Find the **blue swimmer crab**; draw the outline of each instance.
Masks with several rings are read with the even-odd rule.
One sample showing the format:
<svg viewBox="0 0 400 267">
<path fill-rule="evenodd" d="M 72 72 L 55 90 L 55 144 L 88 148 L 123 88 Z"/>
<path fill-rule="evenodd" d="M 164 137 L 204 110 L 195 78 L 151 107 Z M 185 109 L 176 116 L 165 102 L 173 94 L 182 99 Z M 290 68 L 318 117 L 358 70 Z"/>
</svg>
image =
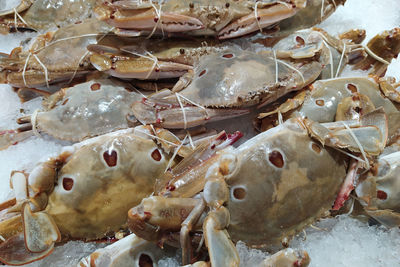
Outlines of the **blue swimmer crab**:
<svg viewBox="0 0 400 267">
<path fill-rule="evenodd" d="M 15 130 L 6 130 L 0 132 L 0 150 L 27 138 L 33 134 L 45 133 L 55 138 L 74 142 L 118 130 L 136 126 L 140 124 L 136 119 L 132 111 L 132 104 L 143 99 L 146 96 L 129 84 L 111 79 L 95 79 L 88 82 L 79 84 L 69 88 L 62 89 L 46 98 L 43 103 L 44 109 L 41 111 L 37 110 L 31 115 L 18 118 L 17 121 L 22 126 Z M 211 109 L 206 109 L 210 117 L 210 121 L 214 121 L 238 116 L 248 112 L 246 109 L 229 109 L 220 111 Z"/>
<path fill-rule="evenodd" d="M 4 240 L 0 245 L 0 261 L 6 264 L 19 265 L 38 260 L 52 252 L 55 243 L 62 240 L 73 239 L 91 240 L 104 238 L 126 228 L 127 212 L 131 207 L 140 203 L 141 199 L 150 195 L 153 190 L 155 179 L 170 167 L 174 166 L 177 161 L 176 155 L 183 157 L 189 154 L 193 148 L 168 131 L 150 126 L 141 126 L 134 128 L 120 131 L 101 136 L 64 148 L 59 155 L 37 165 L 29 174 L 24 171 L 14 171 L 11 175 L 11 185 L 16 197 L 0 204 L 0 234 Z M 234 138 L 221 138 L 227 135 L 221 132 L 219 140 L 208 139 L 200 140 L 196 145 L 203 145 L 210 142 L 218 146 L 226 146 L 234 142 Z"/>
<path fill-rule="evenodd" d="M 225 39 L 238 37 L 267 28 L 271 28 L 283 20 L 288 19 L 283 29 L 309 27 L 328 17 L 340 4 L 344 4 L 344 0 L 317 0 L 253 1 L 242 0 L 238 1 L 227 0 L 209 1 L 199 0 L 187 2 L 172 0 L 165 2 L 160 2 L 144 0 L 146 1 L 116 1 L 111 3 L 106 1 L 95 9 L 98 18 L 105 21 L 117 29 L 116 33 L 120 35 L 134 36 L 158 34 L 185 33 L 191 35 L 213 35 L 221 39 Z M 301 13 L 296 17 L 297 12 Z"/>
<path fill-rule="evenodd" d="M 56 1 L 52 0 L 21 0 L 17 5 L 10 9 L 0 11 L 0 33 L 6 33 L 23 29 L 35 30 L 39 31 L 48 30 L 83 20 L 89 17 L 92 13 L 96 0 L 60 0 Z"/>
<path fill-rule="evenodd" d="M 202 232 L 212 266 L 238 266 L 239 258 L 233 242 L 241 240 L 253 247 L 275 249 L 288 242 L 289 238 L 319 218 L 324 217 L 332 206 L 346 174 L 346 161 L 341 152 L 329 148 L 330 146 L 360 153 L 359 143 L 367 155 L 375 155 L 380 153 L 386 145 L 387 135 L 387 118 L 382 109 L 378 109 L 356 120 L 347 121 L 348 129 L 341 124 L 321 124 L 302 118 L 290 119 L 276 127 L 258 135 L 236 148 L 230 147 L 220 150 L 215 146 L 210 146 L 207 151 L 194 151 L 195 155 L 187 157 L 157 181 L 154 195 L 143 199 L 141 203 L 128 212 L 128 222 L 130 229 L 138 236 L 147 240 L 168 243 L 168 235 L 172 232 L 179 233 L 184 265 L 191 262 L 192 245 L 190 232 Z"/>
<path fill-rule="evenodd" d="M 311 83 L 319 77 L 325 67 L 332 70 L 337 67 L 337 74 L 342 68 L 342 63 L 334 61 L 333 54 L 328 51 L 332 49 L 325 40 L 324 34 L 318 30 L 298 31 L 279 41 L 269 50 L 264 49 L 259 52 L 255 52 L 241 49 L 235 46 L 201 57 L 193 70 L 182 76 L 171 91 L 166 90 L 155 93 L 143 101 L 137 102 L 133 105 L 133 113 L 138 120 L 144 124 L 153 124 L 168 128 L 187 128 L 206 123 L 209 117 L 206 108 L 217 110 L 235 107 L 249 107 L 257 104 L 266 105 L 291 92 L 299 90 Z"/>
<path fill-rule="evenodd" d="M 29 50 L 23 52 L 21 47 L 15 48 L 8 57 L 4 57 L 0 58 L 0 82 L 9 84 L 16 87 L 49 87 L 50 84 L 65 81 L 72 81 L 75 77 L 79 77 L 93 70 L 88 60 L 89 54 L 86 47 L 90 44 L 96 43 L 98 38 L 105 35 L 110 30 L 109 26 L 94 19 L 90 19 L 78 24 L 69 25 L 54 32 L 49 32 L 36 38 Z"/>
</svg>

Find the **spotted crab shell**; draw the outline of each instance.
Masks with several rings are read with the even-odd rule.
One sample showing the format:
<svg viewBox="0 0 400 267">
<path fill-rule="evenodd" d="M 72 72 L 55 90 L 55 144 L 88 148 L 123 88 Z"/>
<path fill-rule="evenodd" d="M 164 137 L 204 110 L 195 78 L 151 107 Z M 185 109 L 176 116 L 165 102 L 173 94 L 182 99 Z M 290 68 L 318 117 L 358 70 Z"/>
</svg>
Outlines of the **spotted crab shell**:
<svg viewBox="0 0 400 267">
<path fill-rule="evenodd" d="M 227 206 L 231 216 L 228 231 L 234 242 L 241 240 L 251 246 L 273 248 L 280 245 L 285 238 L 289 238 L 316 220 L 322 217 L 332 206 L 346 173 L 344 161 L 336 151 L 324 148 L 310 139 L 306 130 L 293 119 L 259 135 L 246 142 L 230 153 L 224 152 L 228 156 L 235 157 L 235 166 L 226 180 L 230 190 L 230 198 Z"/>
<path fill-rule="evenodd" d="M 300 71 L 304 78 L 304 83 L 299 73 L 290 68 L 286 65 L 276 62 L 272 53 L 264 53 L 260 54 L 234 47 L 211 55 L 202 57 L 198 65 L 195 67 L 193 80 L 180 94 L 192 101 L 208 107 L 237 107 L 250 106 L 266 100 L 271 102 L 291 91 L 301 89 L 303 85 L 313 81 L 319 74 L 322 68 L 321 62 L 313 61 L 302 64 Z M 277 65 L 278 63 L 278 76 L 276 76 Z"/>
<path fill-rule="evenodd" d="M 50 135 L 59 139 L 74 141 L 79 141 L 87 137 L 91 137 L 114 131 L 120 129 L 128 128 L 128 123 L 126 118 L 130 113 L 130 107 L 133 102 L 138 101 L 143 97 L 140 94 L 130 90 L 126 85 L 109 80 L 93 80 L 67 89 L 64 97 L 53 109 L 43 112 L 37 113 L 37 127 L 42 131 Z"/>
<path fill-rule="evenodd" d="M 322 122 L 334 122 L 339 103 L 346 97 L 351 97 L 353 93 L 357 92 L 368 97 L 368 98 L 375 108 L 383 107 L 384 110 L 390 119 L 388 122 L 389 132 L 389 138 L 397 134 L 400 123 L 400 112 L 396 106 L 387 98 L 383 97 L 378 84 L 371 78 L 358 77 L 354 78 L 341 78 L 317 81 L 312 85 L 314 87 L 309 96 L 306 97 L 303 104 L 295 114 L 296 117 L 299 113 L 303 117 L 307 117 L 313 121 Z"/>
<path fill-rule="evenodd" d="M 71 147 L 67 148 L 61 156 L 65 158 L 65 163 L 59 171 L 54 191 L 50 194 L 46 212 L 53 218 L 63 235 L 71 238 L 90 239 L 96 239 L 104 237 L 108 233 L 118 231 L 126 222 L 128 210 L 133 206 L 138 205 L 143 198 L 149 196 L 153 190 L 155 179 L 163 173 L 169 161 L 169 157 L 161 151 L 153 140 L 136 135 L 133 128 L 90 139 Z M 71 150 L 76 150 L 72 154 Z"/>
</svg>

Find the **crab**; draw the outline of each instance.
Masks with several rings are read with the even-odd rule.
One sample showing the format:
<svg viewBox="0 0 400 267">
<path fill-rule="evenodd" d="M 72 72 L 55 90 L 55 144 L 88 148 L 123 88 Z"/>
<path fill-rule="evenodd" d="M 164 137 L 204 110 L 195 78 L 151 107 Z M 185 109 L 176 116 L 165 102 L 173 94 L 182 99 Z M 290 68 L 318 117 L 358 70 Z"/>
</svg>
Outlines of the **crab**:
<svg viewBox="0 0 400 267">
<path fill-rule="evenodd" d="M 45 133 L 57 139 L 75 142 L 81 141 L 85 139 L 122 129 L 138 126 L 140 123 L 135 117 L 132 112 L 132 104 L 143 99 L 146 96 L 129 84 L 114 79 L 94 79 L 88 82 L 79 84 L 69 88 L 64 88 L 49 96 L 43 102 L 44 110 L 41 111 L 37 110 L 31 115 L 21 117 L 16 120 L 21 125 L 18 129 L 12 130 L 5 130 L 0 132 L 0 149 L 4 149 L 13 144 L 20 142 L 29 137 L 33 134 L 38 135 Z M 216 112 L 209 108 L 210 121 L 214 121 L 233 117 L 248 113 L 247 109 L 231 109 L 220 112 Z"/>
<path fill-rule="evenodd" d="M 149 126 L 141 126 L 104 135 L 64 148 L 59 155 L 37 165 L 29 174 L 24 171 L 14 171 L 11 175 L 11 185 L 16 197 L 1 204 L 0 234 L 5 240 L 0 246 L 0 261 L 14 265 L 29 263 L 47 256 L 53 249 L 55 243 L 64 240 L 73 239 L 94 240 L 107 237 L 124 228 L 129 208 L 139 203 L 143 197 L 149 196 L 153 190 L 155 179 L 177 162 L 176 154 L 182 157 L 189 155 L 193 148 L 210 143 L 219 146 L 227 146 L 233 143 L 237 137 L 229 137 L 223 132 L 212 139 L 203 139 L 191 144 L 185 143 L 169 131 Z"/>
<path fill-rule="evenodd" d="M 361 204 L 363 206 L 366 213 L 385 226 L 390 228 L 400 226 L 400 216 L 399 193 L 400 151 L 399 143 L 398 143 L 386 148 L 383 154 L 379 156 L 370 171 L 361 175 L 359 182 L 355 189 L 357 199 Z"/>
<path fill-rule="evenodd" d="M 54 32 L 49 32 L 38 37 L 32 45 L 29 50 L 23 52 L 21 47 L 15 48 L 8 57 L 4 57 L 0 58 L 0 82 L 9 84 L 16 87 L 45 87 L 49 88 L 50 84 L 62 81 L 71 81 L 75 78 L 87 73 L 93 69 L 87 59 L 88 57 L 87 45 L 92 44 L 97 42 L 96 38 L 103 36 L 109 32 L 110 28 L 107 24 L 100 22 L 95 19 L 91 19 L 78 24 L 69 25 Z"/>
<path fill-rule="evenodd" d="M 82 20 L 88 18 L 92 13 L 96 0 L 63 0 L 59 1 L 47 0 L 22 0 L 11 9 L 0 12 L 0 33 L 7 33 L 13 31 L 29 29 L 30 30 L 44 31 Z"/>
<path fill-rule="evenodd" d="M 143 199 L 141 204 L 131 209 L 128 214 L 129 228 L 138 236 L 148 241 L 169 242 L 168 236 L 171 232 L 180 233 L 180 244 L 182 251 L 183 265 L 192 262 L 190 232 L 202 232 L 209 255 L 212 266 L 238 266 L 239 258 L 233 243 L 242 239 L 248 246 L 275 250 L 287 243 L 294 234 L 321 217 L 326 216 L 333 203 L 346 175 L 346 164 L 342 153 L 329 147 L 334 147 L 360 153 L 360 144 L 367 155 L 377 155 L 382 152 L 386 144 L 387 134 L 387 118 L 382 109 L 378 109 L 356 120 L 347 121 L 348 129 L 341 124 L 322 124 L 301 118 L 291 119 L 276 127 L 258 135 L 236 148 L 230 147 L 220 150 L 215 146 L 210 146 L 207 150 L 195 151 L 157 181 L 154 195 Z"/>
<path fill-rule="evenodd" d="M 195 1 L 185 2 L 173 0 L 161 3 L 153 1 L 125 1 L 107 2 L 95 8 L 95 12 L 98 18 L 117 28 L 116 34 L 128 36 L 152 35 L 154 33 L 186 33 L 192 35 L 213 35 L 221 39 L 235 38 L 273 26 L 283 20 L 291 18 L 303 10 L 310 9 L 306 12 L 302 12 L 301 17 L 306 15 L 310 17 L 293 19 L 293 27 L 310 26 L 308 20 L 313 24 L 319 22 L 333 12 L 338 4 L 344 4 L 345 1 L 312 0 L 252 1 L 243 0 L 239 1 Z"/>
<path fill-rule="evenodd" d="M 282 39 L 269 50 L 263 49 L 257 52 L 242 49 L 237 46 L 233 46 L 209 55 L 202 56 L 193 70 L 182 76 L 171 91 L 167 90 L 157 92 L 143 101 L 137 102 L 133 105 L 133 113 L 138 120 L 144 124 L 153 124 L 167 128 L 186 128 L 206 123 L 209 117 L 206 108 L 217 110 L 223 110 L 227 108 L 249 107 L 257 104 L 261 107 L 271 103 L 290 92 L 299 90 L 311 83 L 319 77 L 325 65 L 332 74 L 334 68 L 338 74 L 343 67 L 343 62 L 336 61 L 333 54 L 328 52 L 332 49 L 325 40 L 324 33 L 317 30 L 302 30 Z"/>
<path fill-rule="evenodd" d="M 257 129 L 264 131 L 272 127 L 278 123 L 280 114 L 282 120 L 300 116 L 301 117 L 308 117 L 309 119 L 323 123 L 352 119 L 356 119 L 365 114 L 377 108 L 382 107 L 390 119 L 388 122 L 389 143 L 391 143 L 400 136 L 400 111 L 396 102 L 399 103 L 400 95 L 396 88 L 397 84 L 393 78 L 380 78 L 376 77 L 360 77 L 338 78 L 326 80 L 321 80 L 314 82 L 308 90 L 302 91 L 297 94 L 270 112 L 260 113 L 256 122 Z"/>
</svg>

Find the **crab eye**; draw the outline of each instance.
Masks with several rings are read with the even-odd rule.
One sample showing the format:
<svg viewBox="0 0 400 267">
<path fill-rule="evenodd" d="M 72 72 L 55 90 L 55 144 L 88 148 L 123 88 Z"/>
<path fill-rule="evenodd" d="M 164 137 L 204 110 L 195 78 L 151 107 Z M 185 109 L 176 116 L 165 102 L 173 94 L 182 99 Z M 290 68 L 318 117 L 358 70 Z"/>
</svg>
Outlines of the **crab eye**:
<svg viewBox="0 0 400 267">
<path fill-rule="evenodd" d="M 161 154 L 158 149 L 156 149 L 151 153 L 151 157 L 156 161 L 160 161 L 162 157 Z"/>
<path fill-rule="evenodd" d="M 282 168 L 284 165 L 284 160 L 282 155 L 279 151 L 275 150 L 273 150 L 273 151 L 269 153 L 269 157 L 268 158 L 269 160 L 274 166 L 278 168 Z"/>
<path fill-rule="evenodd" d="M 106 151 L 103 153 L 103 157 L 105 161 L 109 167 L 113 167 L 116 166 L 117 162 L 117 152 L 114 150 L 112 150 L 110 154 L 110 151 Z"/>
<path fill-rule="evenodd" d="M 234 57 L 235 56 L 231 53 L 227 54 L 222 55 L 223 58 L 228 58 L 229 59 Z"/>
<path fill-rule="evenodd" d="M 204 70 L 200 72 L 199 77 L 203 76 L 206 72 L 206 70 Z"/>
<path fill-rule="evenodd" d="M 353 93 L 359 92 L 358 91 L 358 89 L 356 85 L 350 83 L 348 84 L 347 85 L 347 89 Z"/>
<path fill-rule="evenodd" d="M 151 257 L 149 255 L 142 253 L 139 258 L 139 267 L 148 267 L 153 266 L 153 261 Z"/>
<path fill-rule="evenodd" d="M 90 88 L 91 88 L 92 91 L 96 91 L 100 89 L 101 87 L 102 86 L 98 83 L 93 83 L 95 84 L 92 84 Z"/>
<path fill-rule="evenodd" d="M 74 180 L 72 178 L 64 177 L 62 181 L 62 183 L 64 190 L 69 191 L 71 190 L 74 184 Z"/>
</svg>

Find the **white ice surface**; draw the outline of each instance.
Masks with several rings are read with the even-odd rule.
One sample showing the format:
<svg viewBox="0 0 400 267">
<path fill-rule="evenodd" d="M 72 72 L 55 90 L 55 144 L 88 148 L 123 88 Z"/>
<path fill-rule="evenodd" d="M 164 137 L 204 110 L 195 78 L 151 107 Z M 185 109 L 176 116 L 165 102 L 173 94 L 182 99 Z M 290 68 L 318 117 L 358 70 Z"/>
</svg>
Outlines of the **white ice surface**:
<svg viewBox="0 0 400 267">
<path fill-rule="evenodd" d="M 400 233 L 399 229 L 388 230 L 381 227 L 370 227 L 365 223 L 346 216 L 342 216 L 338 218 L 324 220 L 316 225 L 327 230 L 320 231 L 308 227 L 305 242 L 303 233 L 295 238 L 291 245 L 293 247 L 306 249 L 312 259 L 311 266 L 400 266 Z M 345 7 L 341 7 L 326 21 L 321 26 L 332 34 L 336 34 L 355 27 L 367 29 L 367 40 L 376 34 L 384 30 L 388 30 L 400 25 L 400 0 L 347 0 Z M 0 201 L 5 200 L 11 193 L 9 186 L 9 175 L 12 170 L 31 169 L 38 161 L 52 155 L 61 149 L 62 143 L 48 137 L 40 138 L 34 136 L 28 140 L 6 150 L 0 152 Z M 9 129 L 16 126 L 15 119 L 25 114 L 29 114 L 41 106 L 39 100 L 21 104 L 16 95 L 9 86 L 0 85 L 0 129 Z M 75 266 L 82 256 L 87 255 L 101 245 L 74 241 L 56 248 L 55 252 L 44 260 L 31 264 L 33 266 Z M 250 250 L 242 243 L 238 243 L 237 247 L 242 261 L 241 266 L 251 266 L 260 261 L 266 254 L 256 250 Z M 35 36 L 31 33 L 17 34 L 0 36 L 0 52 L 8 53 L 23 40 Z M 390 66 L 387 74 L 400 78 L 400 60 L 394 60 Z M 179 264 L 173 259 L 167 259 L 160 262 L 164 266 L 176 266 Z M 5 9 L 3 4 L 7 2 L 7 7 L 11 6 L 9 0 L 0 0 L 0 10 Z M 345 72 L 346 76 L 356 75 L 360 77 L 361 73 Z M 230 126 L 233 131 L 235 126 Z"/>
</svg>

